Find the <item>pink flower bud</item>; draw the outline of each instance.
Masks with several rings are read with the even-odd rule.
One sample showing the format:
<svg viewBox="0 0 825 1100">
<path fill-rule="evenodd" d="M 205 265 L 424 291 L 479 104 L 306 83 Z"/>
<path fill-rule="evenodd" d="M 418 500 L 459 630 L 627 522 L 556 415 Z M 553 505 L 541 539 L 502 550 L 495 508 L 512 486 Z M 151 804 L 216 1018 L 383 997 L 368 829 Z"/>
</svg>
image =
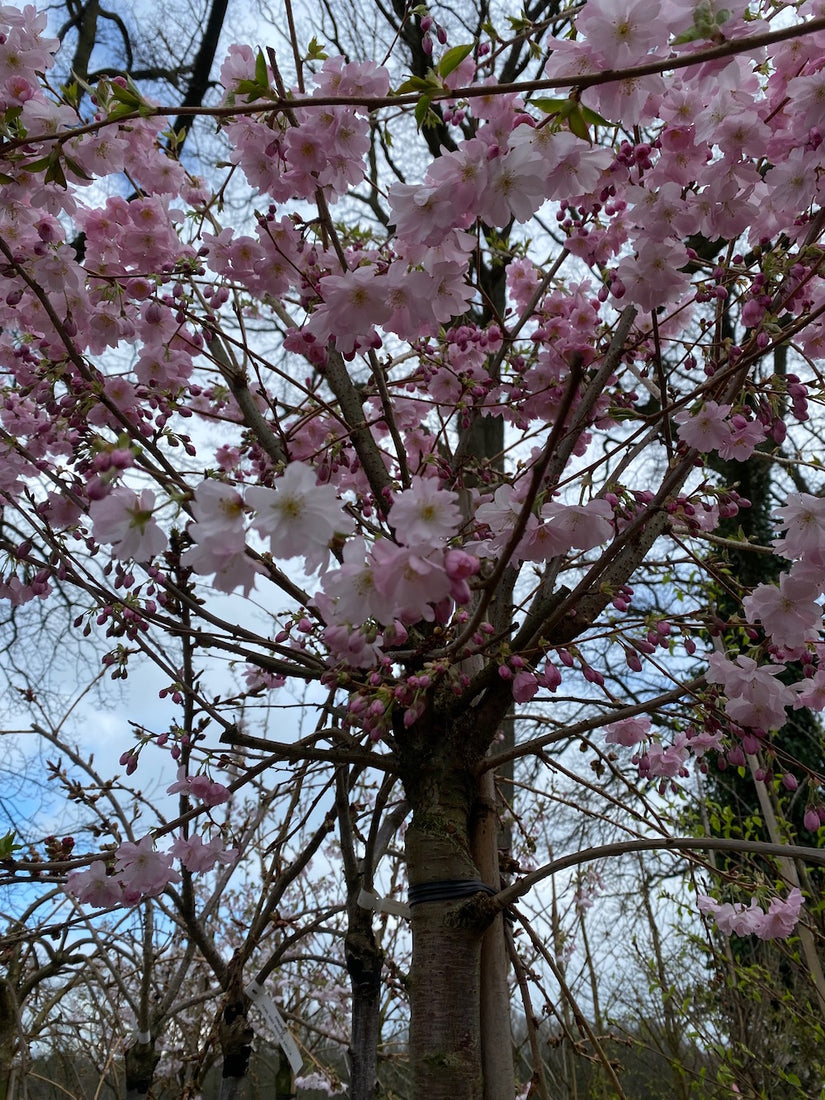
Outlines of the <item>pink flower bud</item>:
<svg viewBox="0 0 825 1100">
<path fill-rule="evenodd" d="M 629 668 L 636 672 L 641 672 L 643 667 L 639 655 L 634 651 L 627 650 L 626 653 L 626 662 Z"/>
<path fill-rule="evenodd" d="M 560 672 L 555 666 L 551 665 L 548 660 L 545 666 L 542 678 L 542 681 L 545 687 L 554 692 L 561 685 L 562 679 Z"/>
<path fill-rule="evenodd" d="M 461 580 L 479 573 L 480 563 L 476 557 L 460 549 L 449 549 L 444 556 L 444 567 L 448 577 L 452 580 Z"/>
<path fill-rule="evenodd" d="M 538 690 L 538 682 L 535 675 L 525 670 L 518 672 L 513 680 L 512 685 L 513 698 L 515 702 L 521 703 L 530 701 Z"/>
</svg>

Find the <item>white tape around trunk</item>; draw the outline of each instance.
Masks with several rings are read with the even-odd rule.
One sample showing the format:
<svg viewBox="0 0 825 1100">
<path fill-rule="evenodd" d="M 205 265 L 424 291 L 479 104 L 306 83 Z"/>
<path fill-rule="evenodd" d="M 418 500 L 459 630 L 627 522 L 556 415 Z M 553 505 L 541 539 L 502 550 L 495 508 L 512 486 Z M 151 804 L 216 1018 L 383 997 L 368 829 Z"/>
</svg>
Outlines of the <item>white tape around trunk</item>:
<svg viewBox="0 0 825 1100">
<path fill-rule="evenodd" d="M 257 981 L 252 980 L 245 989 L 246 994 L 262 1014 L 274 1033 L 276 1040 L 284 1052 L 293 1070 L 296 1074 L 300 1072 L 303 1066 L 303 1059 L 295 1041 L 274 1002 Z"/>
</svg>

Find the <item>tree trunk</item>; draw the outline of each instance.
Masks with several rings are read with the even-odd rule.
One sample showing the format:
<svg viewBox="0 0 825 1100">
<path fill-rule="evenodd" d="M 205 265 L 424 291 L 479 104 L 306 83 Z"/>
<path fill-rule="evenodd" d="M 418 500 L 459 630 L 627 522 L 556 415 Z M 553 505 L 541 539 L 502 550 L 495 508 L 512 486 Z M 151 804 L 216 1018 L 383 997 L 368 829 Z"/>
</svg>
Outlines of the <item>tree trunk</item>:
<svg viewBox="0 0 825 1100">
<path fill-rule="evenodd" d="M 0 1100 L 7 1100 L 11 1095 L 10 1087 L 12 1074 L 12 1066 L 14 1059 L 18 1028 L 18 1011 L 15 993 L 10 981 L 0 978 Z"/>
<path fill-rule="evenodd" d="M 353 995 L 351 1043 L 349 1047 L 350 1067 L 350 1100 L 374 1100 L 377 1087 L 377 1055 L 380 1036 L 380 1019 L 379 1015 L 383 956 L 377 945 L 372 928 L 372 912 L 362 909 L 355 916 L 355 922 L 350 917 L 350 927 L 345 939 L 346 964 L 350 976 Z"/>
<path fill-rule="evenodd" d="M 127 1100 L 141 1100 L 148 1095 L 153 1080 L 155 1069 L 160 1059 L 159 1055 L 155 1051 L 155 1041 L 151 1037 L 148 1042 L 136 1041 L 126 1049 L 124 1054 Z"/>
<path fill-rule="evenodd" d="M 415 891 L 431 884 L 477 883 L 480 874 L 470 854 L 469 833 L 473 783 L 467 774 L 440 775 L 421 761 L 417 776 L 410 778 L 408 795 L 415 811 L 406 836 L 407 867 L 411 891 L 413 952 L 410 980 L 410 1051 L 414 1100 L 483 1100 L 480 1018 L 480 977 L 483 930 L 459 919 L 459 914 L 466 904 L 467 897 L 415 901 Z"/>
<path fill-rule="evenodd" d="M 478 931 L 452 923 L 463 902 L 425 902 L 415 907 L 412 920 L 413 942 L 413 962 L 410 975 L 410 1048 L 414 1100 L 483 1100 L 482 1081 L 479 992 L 482 935 Z"/>
<path fill-rule="evenodd" d="M 296 1100 L 295 1075 L 291 1065 L 283 1049 L 278 1049 L 279 1064 L 275 1082 L 275 1100 Z"/>
<path fill-rule="evenodd" d="M 500 913 L 483 935 L 481 959 L 480 1016 L 484 1100 L 499 1100 L 515 1095 L 515 1080 L 511 1030 L 510 996 L 507 978 L 509 965 L 503 917 Z M 473 819 L 472 848 L 482 882 L 497 891 L 501 886 L 498 854 L 499 816 L 493 771 L 483 773 Z"/>
<path fill-rule="evenodd" d="M 223 1010 L 220 1028 L 220 1041 L 223 1054 L 223 1065 L 220 1096 L 220 1100 L 236 1100 L 244 1095 L 244 1085 L 248 1070 L 252 1047 L 253 1032 L 246 1015 L 246 1005 L 241 994 L 237 999 L 230 999 Z"/>
</svg>

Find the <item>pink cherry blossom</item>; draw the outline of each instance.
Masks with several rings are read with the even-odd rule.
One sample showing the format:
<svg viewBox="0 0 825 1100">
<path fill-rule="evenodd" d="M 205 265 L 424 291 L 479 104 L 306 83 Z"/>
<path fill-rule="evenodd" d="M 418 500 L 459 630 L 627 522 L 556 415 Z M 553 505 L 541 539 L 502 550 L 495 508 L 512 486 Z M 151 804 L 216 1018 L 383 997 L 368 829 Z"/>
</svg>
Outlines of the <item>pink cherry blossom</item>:
<svg viewBox="0 0 825 1100">
<path fill-rule="evenodd" d="M 382 323 L 384 330 L 410 341 L 435 332 L 438 327 L 430 298 L 433 287 L 433 277 L 423 270 L 410 270 L 405 262 L 395 262 L 388 268 L 384 292 L 387 302 L 392 311 Z"/>
<path fill-rule="evenodd" d="M 785 900 L 775 897 L 771 900 L 768 910 L 756 934 L 760 939 L 767 940 L 789 937 L 798 923 L 803 903 L 803 897 L 799 888 L 794 887 Z"/>
<path fill-rule="evenodd" d="M 478 213 L 482 220 L 494 226 L 506 226 L 511 220 L 526 221 L 543 205 L 546 198 L 546 168 L 543 157 L 531 142 L 532 128 L 520 127 L 511 136 L 508 149 L 503 156 L 493 158 L 488 165 L 489 179 L 479 203 Z"/>
<path fill-rule="evenodd" d="M 342 624 L 358 624 L 370 618 L 389 623 L 393 617 L 393 609 L 388 606 L 386 598 L 377 590 L 375 576 L 375 563 L 372 556 L 367 556 L 366 543 L 362 536 L 356 536 L 345 543 L 342 563 L 339 568 L 327 570 L 322 579 L 323 592 L 330 598 L 329 613 L 324 609 L 325 617 L 334 616 L 335 621 Z"/>
<path fill-rule="evenodd" d="M 716 401 L 708 400 L 696 411 L 681 410 L 675 414 L 674 419 L 680 426 L 680 437 L 687 445 L 704 453 L 718 450 L 729 442 L 731 433 L 726 419 L 731 409 L 731 405 L 719 405 Z"/>
<path fill-rule="evenodd" d="M 388 199 L 399 238 L 416 238 L 422 245 L 438 245 L 447 232 L 466 219 L 466 211 L 458 212 L 453 197 L 448 191 L 422 184 L 407 184 L 395 183 L 389 188 Z"/>
<path fill-rule="evenodd" d="M 127 487 L 114 488 L 104 499 L 90 503 L 89 514 L 92 518 L 95 537 L 98 541 L 111 544 L 113 554 L 122 560 L 147 561 L 164 550 L 168 542 L 167 537 L 154 518 L 155 493 L 148 489 L 143 490 L 139 496 Z"/>
<path fill-rule="evenodd" d="M 822 625 L 822 608 L 814 601 L 819 592 L 812 590 L 807 578 L 795 577 L 792 572 L 782 574 L 777 585 L 759 585 L 742 603 L 749 623 L 760 621 L 774 644 L 781 648 L 794 649 L 817 637 Z"/>
<path fill-rule="evenodd" d="M 213 585 L 216 590 L 229 593 L 240 589 L 247 597 L 253 588 L 256 578 L 263 570 L 262 565 L 247 555 L 245 541 L 242 535 L 232 538 L 226 531 L 222 540 L 213 539 L 203 531 L 200 524 L 194 523 L 188 527 L 188 534 L 195 543 L 181 554 L 181 563 L 196 572 L 205 575 L 213 575 Z"/>
<path fill-rule="evenodd" d="M 444 554 L 444 567 L 450 582 L 450 595 L 457 604 L 466 604 L 470 602 L 472 595 L 468 582 L 468 578 L 477 574 L 481 567 L 478 559 L 464 550 L 450 549 Z"/>
<path fill-rule="evenodd" d="M 240 587 L 248 595 L 262 567 L 246 554 L 246 534 L 244 526 L 245 507 L 242 495 L 231 485 L 208 478 L 196 488 L 191 510 L 197 520 L 188 527 L 188 534 L 194 543 L 181 556 L 182 564 L 204 575 L 214 574 L 214 587 L 220 591 L 231 592 Z"/>
<path fill-rule="evenodd" d="M 123 890 L 119 879 L 107 873 L 106 865 L 103 860 L 94 860 L 87 871 L 71 871 L 66 880 L 66 890 L 82 904 L 88 904 L 98 908 L 105 908 L 121 904 L 123 897 Z"/>
<path fill-rule="evenodd" d="M 171 794 L 181 792 L 185 793 L 201 801 L 206 807 L 215 807 L 228 801 L 230 797 L 230 791 L 223 785 L 211 780 L 208 776 L 201 774 L 192 775 L 188 774 L 186 768 L 182 766 L 178 769 L 176 781 L 167 788 L 167 793 Z"/>
<path fill-rule="evenodd" d="M 539 684 L 535 674 L 522 668 L 513 678 L 512 683 L 512 692 L 514 701 L 518 703 L 523 703 L 528 702 L 534 697 L 538 690 Z"/>
<path fill-rule="evenodd" d="M 650 736 L 651 728 L 651 720 L 646 716 L 640 716 L 620 720 L 604 726 L 605 734 L 605 743 L 626 746 L 633 746 Z"/>
<path fill-rule="evenodd" d="M 819 668 L 812 677 L 803 680 L 793 685 L 793 689 L 797 692 L 797 698 L 794 704 L 795 708 L 805 707 L 819 711 L 825 710 L 825 669 Z"/>
<path fill-rule="evenodd" d="M 542 509 L 542 514 L 554 532 L 567 542 L 568 547 L 585 551 L 609 541 L 613 534 L 613 510 L 608 501 L 603 499 L 595 499 L 583 505 L 568 505 L 552 502 Z"/>
<path fill-rule="evenodd" d="M 763 911 L 754 897 L 747 908 L 741 903 L 720 903 L 705 894 L 698 897 L 698 911 L 714 919 L 720 931 L 727 935 L 735 934 L 741 936 L 752 934 L 763 940 L 787 938 L 792 934 L 798 922 L 803 902 L 802 894 L 798 887 L 793 887 L 785 900 L 774 896 L 767 912 Z"/>
<path fill-rule="evenodd" d="M 758 445 L 764 441 L 766 434 L 765 426 L 757 420 L 749 421 L 739 414 L 735 414 L 730 421 L 730 435 L 719 444 L 718 449 L 720 457 L 727 461 L 732 460 L 742 462 L 750 458 Z"/>
<path fill-rule="evenodd" d="M 353 531 L 355 522 L 344 512 L 333 485 L 319 485 L 314 471 L 303 462 L 292 462 L 286 468 L 282 476 L 274 481 L 272 488 L 254 487 L 246 492 L 246 501 L 258 513 L 252 525 L 263 537 L 268 538 L 273 556 L 284 558 L 303 556 L 309 569 L 314 570 L 324 566 L 328 560 L 329 543 L 337 535 L 347 535 Z"/>
<path fill-rule="evenodd" d="M 657 742 L 650 743 L 639 757 L 638 764 L 640 776 L 644 777 L 673 778 L 677 776 L 684 776 L 688 774 L 685 764 L 688 754 L 689 745 L 685 734 L 679 733 L 671 746 L 664 746 Z"/>
<path fill-rule="evenodd" d="M 706 730 L 696 733 L 689 739 L 689 743 L 691 752 L 697 759 L 701 759 L 706 753 L 713 750 L 719 752 L 723 751 L 723 737 L 722 730 L 719 729 L 713 732 Z"/>
<path fill-rule="evenodd" d="M 727 696 L 724 710 L 734 721 L 743 726 L 764 730 L 776 729 L 785 723 L 785 708 L 794 705 L 796 701 L 795 693 L 778 679 L 785 667 L 780 665 L 757 665 L 756 660 L 741 654 L 732 662 L 716 651 L 708 659 L 708 682 L 722 684 Z"/>
<path fill-rule="evenodd" d="M 324 345 L 332 336 L 337 349 L 345 354 L 351 353 L 357 344 L 370 347 L 375 336 L 375 329 L 390 317 L 391 309 L 387 295 L 386 279 L 377 275 L 373 266 L 363 266 L 339 276 L 330 275 L 322 280 L 319 287 L 323 303 L 313 313 L 307 330 Z"/>
<path fill-rule="evenodd" d="M 387 623 L 398 617 L 403 623 L 413 623 L 420 620 L 433 621 L 435 615 L 434 606 L 450 595 L 451 583 L 443 563 L 443 554 L 437 557 L 432 553 L 423 553 L 412 547 L 397 547 L 385 540 L 379 540 L 373 550 L 375 588 L 386 599 L 386 608 L 382 613 L 381 620 Z"/>
<path fill-rule="evenodd" d="M 323 630 L 323 640 L 329 648 L 329 660 L 331 664 L 339 664 L 354 668 L 372 668 L 381 660 L 382 652 L 379 644 L 382 640 L 381 636 L 368 626 L 363 624 L 358 628 L 346 623 L 345 625 L 330 625 Z M 319 602 L 319 606 L 323 611 L 323 602 Z"/>
<path fill-rule="evenodd" d="M 239 850 L 234 848 L 230 849 L 225 849 L 222 840 L 218 835 L 205 844 L 200 834 L 195 834 L 189 838 L 177 837 L 174 841 L 170 850 L 173 857 L 179 860 L 187 870 L 193 873 L 200 873 L 209 871 L 218 863 L 230 865 L 239 857 Z"/>
<path fill-rule="evenodd" d="M 641 240 L 636 257 L 623 259 L 617 266 L 617 275 L 626 292 L 627 300 L 636 304 L 645 312 L 675 302 L 685 293 L 689 286 L 689 279 L 683 270 L 687 260 L 684 246 L 673 240 Z"/>
<path fill-rule="evenodd" d="M 536 132 L 532 140 L 544 157 L 548 173 L 545 188 L 546 198 L 550 200 L 573 199 L 592 193 L 596 190 L 612 162 L 607 150 L 592 147 L 580 138 L 567 131 L 552 132 L 548 127 Z"/>
<path fill-rule="evenodd" d="M 410 487 L 396 495 L 389 517 L 398 539 L 403 545 L 424 549 L 434 548 L 453 535 L 461 522 L 461 514 L 458 505 L 458 495 L 440 487 L 437 478 L 415 476 L 411 480 Z"/>
<path fill-rule="evenodd" d="M 120 845 L 115 854 L 115 869 L 118 880 L 123 885 L 124 899 L 127 904 L 134 904 L 142 897 L 156 896 L 162 892 L 168 884 L 179 881 L 180 875 L 172 866 L 172 855 L 168 852 L 158 852 L 154 850 L 154 842 L 151 835 L 147 835 L 137 843 L 125 842 Z"/>
<path fill-rule="evenodd" d="M 775 549 L 784 556 L 790 558 L 800 557 L 805 553 L 825 551 L 825 499 L 805 493 L 793 493 L 788 496 L 786 505 L 776 510 L 777 514 L 783 521 L 787 529 L 783 537 L 775 540 L 773 544 Z"/>
<path fill-rule="evenodd" d="M 666 44 L 668 31 L 667 22 L 660 16 L 660 0 L 590 0 L 577 19 L 577 27 L 585 36 L 588 42 L 602 57 L 606 68 L 621 68 L 638 63 L 652 49 Z"/>
</svg>

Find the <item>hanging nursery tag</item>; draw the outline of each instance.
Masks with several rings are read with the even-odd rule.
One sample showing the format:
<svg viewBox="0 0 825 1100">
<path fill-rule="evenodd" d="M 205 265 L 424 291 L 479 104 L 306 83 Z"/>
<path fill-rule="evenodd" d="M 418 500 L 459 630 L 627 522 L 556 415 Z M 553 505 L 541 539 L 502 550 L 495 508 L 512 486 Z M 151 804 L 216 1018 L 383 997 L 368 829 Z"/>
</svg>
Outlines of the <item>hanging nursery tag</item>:
<svg viewBox="0 0 825 1100">
<path fill-rule="evenodd" d="M 358 905 L 363 908 L 371 909 L 378 913 L 385 913 L 409 919 L 411 918 L 411 911 L 408 904 L 389 898 L 380 898 L 373 893 L 362 889 L 357 900 Z"/>
<path fill-rule="evenodd" d="M 293 1070 L 296 1074 L 301 1071 L 303 1064 L 303 1059 L 292 1035 L 272 999 L 257 981 L 253 980 L 247 986 L 245 992 L 252 1002 L 260 1011 L 271 1028 L 278 1043 L 284 1052 Z"/>
</svg>

